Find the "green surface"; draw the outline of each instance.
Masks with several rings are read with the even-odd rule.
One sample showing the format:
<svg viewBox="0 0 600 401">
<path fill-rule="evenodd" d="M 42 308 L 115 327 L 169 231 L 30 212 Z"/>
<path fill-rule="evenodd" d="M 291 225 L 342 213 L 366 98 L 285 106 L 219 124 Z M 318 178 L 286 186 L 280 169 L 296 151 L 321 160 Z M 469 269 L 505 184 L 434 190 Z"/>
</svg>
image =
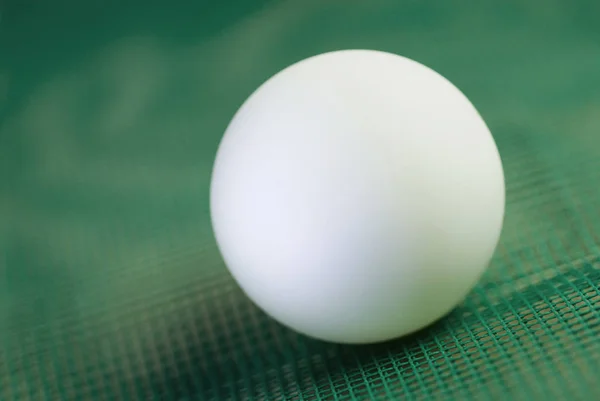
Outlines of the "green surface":
<svg viewBox="0 0 600 401">
<path fill-rule="evenodd" d="M 600 3 L 596 1 L 521 0 L 491 1 L 372 1 L 168 2 L 62 1 L 11 0 L 0 4 L 0 400 L 166 400 L 435 400 L 600 400 L 600 42 Z M 507 217 L 500 247 L 486 275 L 462 305 L 435 326 L 408 338 L 375 346 L 346 347 L 312 341 L 282 328 L 253 307 L 228 276 L 216 248 L 209 223 L 208 188 L 211 165 L 220 137 L 236 109 L 253 89 L 278 70 L 305 57 L 340 48 L 372 48 L 399 53 L 431 66 L 454 82 L 475 104 L 492 129 L 504 162 L 507 184 Z"/>
</svg>

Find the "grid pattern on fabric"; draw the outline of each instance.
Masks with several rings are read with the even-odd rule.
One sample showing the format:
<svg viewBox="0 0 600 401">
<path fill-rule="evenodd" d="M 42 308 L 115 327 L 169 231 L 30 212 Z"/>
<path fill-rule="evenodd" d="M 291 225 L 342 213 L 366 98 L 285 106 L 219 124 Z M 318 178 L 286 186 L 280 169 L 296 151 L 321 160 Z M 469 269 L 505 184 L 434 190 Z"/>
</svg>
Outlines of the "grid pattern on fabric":
<svg viewBox="0 0 600 401">
<path fill-rule="evenodd" d="M 290 1 L 213 3 L 185 2 L 167 7 L 132 1 L 82 7 L 76 2 L 6 2 L 0 10 L 0 400 L 163 400 L 167 401 L 268 400 L 589 400 L 600 399 L 600 91 L 600 2 L 584 1 L 389 2 L 380 0 L 371 2 L 304 2 Z M 254 307 L 231 280 L 215 247 L 208 214 L 208 186 L 214 153 L 227 122 L 250 91 L 279 69 L 309 55 L 338 48 L 378 48 L 414 58 L 444 74 L 469 96 L 492 130 L 504 162 L 507 186 L 506 221 L 500 245 L 487 273 L 466 300 L 444 319 L 411 337 L 372 346 L 343 346 L 310 340 L 280 326 Z M 96 24 L 85 22 L 93 14 Z"/>
</svg>

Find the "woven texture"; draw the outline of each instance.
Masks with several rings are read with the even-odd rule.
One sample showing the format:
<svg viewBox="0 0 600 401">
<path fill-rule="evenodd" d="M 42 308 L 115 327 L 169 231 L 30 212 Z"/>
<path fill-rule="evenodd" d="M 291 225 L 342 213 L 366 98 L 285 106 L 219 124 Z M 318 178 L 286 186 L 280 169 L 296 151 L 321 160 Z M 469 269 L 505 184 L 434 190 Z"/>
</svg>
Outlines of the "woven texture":
<svg viewBox="0 0 600 401">
<path fill-rule="evenodd" d="M 84 2 L 15 0 L 0 4 L 0 399 L 4 401 L 53 400 L 162 400 L 166 401 L 267 400 L 599 400 L 600 396 L 600 30 L 598 1 L 354 1 L 190 2 L 116 1 Z M 229 119 L 254 88 L 283 67 L 310 55 L 341 48 L 372 48 L 398 53 L 429 65 L 454 82 L 471 99 L 491 128 L 504 161 L 507 186 L 506 223 L 497 253 L 482 281 L 452 314 L 416 335 L 376 346 L 342 346 L 309 340 L 274 323 L 247 300 L 228 274 L 213 241 L 208 212 L 208 186 L 214 154 Z"/>
</svg>

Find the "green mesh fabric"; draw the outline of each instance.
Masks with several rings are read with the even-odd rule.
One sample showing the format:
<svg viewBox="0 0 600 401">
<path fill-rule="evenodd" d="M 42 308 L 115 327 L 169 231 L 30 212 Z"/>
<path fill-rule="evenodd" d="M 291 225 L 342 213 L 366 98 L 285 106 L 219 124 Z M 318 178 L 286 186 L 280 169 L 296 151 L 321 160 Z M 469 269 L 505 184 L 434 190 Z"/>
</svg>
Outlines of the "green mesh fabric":
<svg viewBox="0 0 600 401">
<path fill-rule="evenodd" d="M 600 400 L 600 84 L 600 4 L 596 1 L 521 0 L 489 1 L 216 1 L 212 2 L 100 1 L 96 2 L 12 0 L 0 4 L 0 400 L 162 400 L 166 401 L 267 400 Z M 208 187 L 213 156 L 229 119 L 252 90 L 278 70 L 305 57 L 340 48 L 372 48 L 399 53 L 431 66 L 454 82 L 474 102 L 494 134 L 505 165 L 507 196 L 505 228 L 497 253 L 481 282 L 452 314 L 414 336 L 374 346 L 342 346 L 310 340 L 275 324 L 246 299 L 227 273 L 214 242 L 209 221 Z"/>
</svg>

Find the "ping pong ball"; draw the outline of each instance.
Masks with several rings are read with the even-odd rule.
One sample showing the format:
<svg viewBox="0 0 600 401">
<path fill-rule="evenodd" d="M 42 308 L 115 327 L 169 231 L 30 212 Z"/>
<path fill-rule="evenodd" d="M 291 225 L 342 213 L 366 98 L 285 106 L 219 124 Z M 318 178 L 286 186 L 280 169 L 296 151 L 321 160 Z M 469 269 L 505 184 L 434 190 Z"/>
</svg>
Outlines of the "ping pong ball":
<svg viewBox="0 0 600 401">
<path fill-rule="evenodd" d="M 266 81 L 246 100 L 231 121 L 220 143 L 212 174 L 210 204 L 213 229 L 222 258 L 238 285 L 258 307 L 285 326 L 312 338 L 339 343 L 372 343 L 393 339 L 422 329 L 448 314 L 469 294 L 488 265 L 498 243 L 504 217 L 505 189 L 501 158 L 489 129 L 470 101 L 453 84 L 433 70 L 413 60 L 385 52 L 366 50 L 342 50 L 314 56 L 289 66 Z"/>
</svg>

